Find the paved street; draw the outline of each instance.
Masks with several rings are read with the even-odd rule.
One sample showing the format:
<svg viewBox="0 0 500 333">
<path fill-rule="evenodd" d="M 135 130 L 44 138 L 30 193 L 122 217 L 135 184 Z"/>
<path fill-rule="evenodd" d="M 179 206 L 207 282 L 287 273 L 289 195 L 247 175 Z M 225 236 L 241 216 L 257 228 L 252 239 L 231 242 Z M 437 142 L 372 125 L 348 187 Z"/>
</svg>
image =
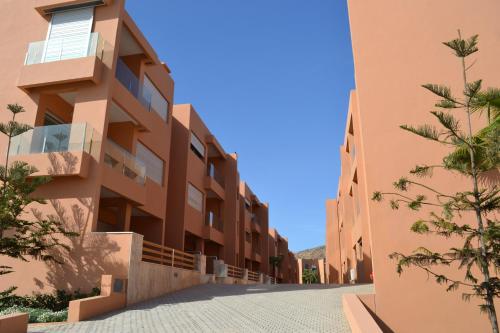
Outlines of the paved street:
<svg viewBox="0 0 500 333">
<path fill-rule="evenodd" d="M 88 332 L 93 333 L 106 332 L 190 332 L 311 332 L 351 332 L 343 313 L 341 295 L 345 293 L 367 293 L 372 291 L 371 285 L 341 287 L 316 285 L 309 286 L 291 285 L 264 285 L 254 286 L 210 284 L 199 286 L 174 293 L 131 307 L 126 310 L 109 314 L 91 321 L 33 329 L 29 332 Z"/>
</svg>

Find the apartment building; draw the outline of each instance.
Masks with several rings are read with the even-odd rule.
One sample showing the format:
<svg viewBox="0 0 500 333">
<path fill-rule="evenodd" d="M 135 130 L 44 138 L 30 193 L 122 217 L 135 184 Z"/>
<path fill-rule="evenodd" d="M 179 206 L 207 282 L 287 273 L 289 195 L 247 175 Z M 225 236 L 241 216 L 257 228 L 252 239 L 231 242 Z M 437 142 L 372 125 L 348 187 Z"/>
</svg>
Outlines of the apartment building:
<svg viewBox="0 0 500 333">
<path fill-rule="evenodd" d="M 76 288 L 86 289 L 96 286 L 102 274 L 126 274 L 127 266 L 125 236 L 115 232 L 128 231 L 140 233 L 150 241 L 163 245 L 167 227 L 165 221 L 171 133 L 171 120 L 174 86 L 168 66 L 161 61 L 124 8 L 124 1 L 42 0 L 38 1 L 1 1 L 0 12 L 7 13 L 0 23 L 0 40 L 8 51 L 0 54 L 2 79 L 0 83 L 0 106 L 17 102 L 27 110 L 16 117 L 17 121 L 31 125 L 33 129 L 15 138 L 10 148 L 10 161 L 21 160 L 39 168 L 38 175 L 51 175 L 52 181 L 40 189 L 38 194 L 48 200 L 48 205 L 33 205 L 33 213 L 60 219 L 67 229 L 78 232 L 81 236 L 67 241 L 74 249 L 69 253 L 53 253 L 66 261 L 64 266 L 56 266 L 36 261 L 25 263 L 2 257 L 2 264 L 12 265 L 16 272 L 3 276 L 0 288 L 16 284 L 19 293 Z M 0 122 L 11 120 L 9 112 L 0 112 Z M 8 145 L 2 136 L 1 148 L 5 152 Z"/>
<path fill-rule="evenodd" d="M 341 174 L 338 182 L 337 199 L 326 201 L 327 219 L 326 225 L 328 238 L 326 243 L 327 261 L 327 271 L 331 272 L 329 279 L 333 283 L 372 283 L 372 265 L 369 227 L 367 206 L 361 203 L 366 203 L 370 198 L 368 193 L 364 191 L 366 184 L 364 177 L 366 164 L 364 162 L 363 155 L 357 151 L 357 147 L 361 147 L 362 143 L 360 138 L 359 113 L 356 102 L 356 92 L 352 91 L 350 97 L 349 111 L 347 116 L 348 120 L 344 137 L 344 143 L 340 148 Z"/>
<path fill-rule="evenodd" d="M 278 231 L 274 228 L 270 228 L 268 234 L 268 239 L 269 257 L 282 257 L 277 267 L 270 267 L 269 275 L 276 278 L 277 283 L 299 283 L 299 268 L 297 259 L 293 253 L 288 248 L 288 239 L 280 235 Z"/>
<path fill-rule="evenodd" d="M 216 259 L 222 259 L 228 264 L 238 266 L 239 246 L 238 222 L 239 214 L 239 191 L 240 185 L 237 167 L 237 155 L 226 153 L 215 137 L 203 122 L 191 104 L 175 105 L 173 109 L 171 154 L 169 180 L 169 194 L 167 204 L 167 218 L 169 225 L 166 240 L 168 246 L 189 252 L 205 254 L 209 258 L 208 263 Z"/>
<path fill-rule="evenodd" d="M 260 201 L 250 188 L 246 182 L 242 181 L 239 184 L 239 250 L 238 257 L 240 267 L 245 268 L 251 271 L 260 272 L 269 274 L 269 251 L 267 237 L 269 226 L 269 205 Z"/>
<path fill-rule="evenodd" d="M 391 191 L 393 182 L 419 164 L 432 165 L 441 160 L 448 150 L 400 129 L 401 124 L 435 124 L 435 120 L 429 113 L 436 102 L 435 97 L 420 87 L 424 83 L 447 84 L 458 96 L 463 89 L 460 62 L 442 42 L 457 38 L 457 27 L 465 38 L 479 33 L 479 52 L 472 57 L 478 60 L 467 73 L 471 80 L 483 79 L 483 87 L 500 87 L 500 79 L 491 68 L 497 68 L 500 57 L 498 38 L 500 26 L 494 14 L 500 11 L 500 3 L 492 0 L 482 0 L 470 11 L 470 2 L 465 0 L 427 1 L 401 1 L 387 0 L 372 2 L 348 0 L 354 61 L 356 90 L 351 92 L 345 139 L 341 151 L 342 170 L 336 199 L 327 201 L 327 266 L 329 281 L 347 283 L 351 281 L 368 282 L 372 270 L 375 294 L 362 298 L 385 332 L 486 332 L 491 330 L 487 316 L 479 312 L 477 298 L 465 303 L 461 297 L 465 289 L 447 292 L 424 272 L 417 269 L 408 269 L 400 277 L 396 271 L 396 263 L 387 257 L 394 251 L 409 253 L 420 246 L 425 246 L 431 250 L 444 251 L 460 243 L 460 240 L 417 235 L 410 230 L 411 223 L 429 213 L 427 209 L 417 213 L 403 209 L 392 211 L 387 201 L 380 203 L 370 201 L 373 191 Z M 442 171 L 436 171 L 430 182 L 435 188 L 446 193 L 454 193 L 469 188 L 469 182 L 464 178 Z M 464 274 L 443 269 L 442 273 L 462 278 Z M 499 182 L 498 174 L 492 176 L 491 182 Z"/>
</svg>

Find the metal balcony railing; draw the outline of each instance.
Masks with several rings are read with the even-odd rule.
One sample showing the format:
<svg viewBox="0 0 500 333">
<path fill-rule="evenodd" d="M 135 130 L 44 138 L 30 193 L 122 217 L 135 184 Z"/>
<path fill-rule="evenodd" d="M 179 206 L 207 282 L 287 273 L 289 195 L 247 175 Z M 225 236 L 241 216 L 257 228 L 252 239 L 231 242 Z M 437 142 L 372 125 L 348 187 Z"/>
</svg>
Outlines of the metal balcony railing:
<svg viewBox="0 0 500 333">
<path fill-rule="evenodd" d="M 25 60 L 25 65 L 30 65 L 65 60 L 95 56 L 102 59 L 104 52 L 104 47 L 105 43 L 99 33 L 95 32 L 88 35 L 78 36 L 74 36 L 63 38 L 57 38 L 34 42 L 29 44 Z"/>
</svg>

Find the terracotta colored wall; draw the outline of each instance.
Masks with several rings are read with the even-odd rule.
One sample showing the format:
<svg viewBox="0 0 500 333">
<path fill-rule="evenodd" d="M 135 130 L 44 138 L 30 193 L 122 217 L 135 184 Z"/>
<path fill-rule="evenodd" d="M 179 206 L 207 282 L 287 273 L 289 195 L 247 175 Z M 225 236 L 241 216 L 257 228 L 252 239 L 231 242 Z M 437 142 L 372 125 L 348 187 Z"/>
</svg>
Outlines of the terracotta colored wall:
<svg viewBox="0 0 500 333">
<path fill-rule="evenodd" d="M 208 193 L 213 190 L 206 186 L 208 156 L 209 150 L 220 149 L 215 147 L 218 143 L 207 142 L 212 135 L 195 110 L 189 103 L 182 105 L 175 105 L 173 115 L 173 132 L 171 152 L 172 156 L 170 170 L 169 199 L 167 205 L 167 219 L 169 223 L 167 234 L 167 244 L 172 247 L 185 249 L 184 239 L 186 231 L 198 238 L 200 250 L 205 254 L 205 240 L 217 243 L 219 247 L 212 243 L 208 243 L 210 255 L 215 255 L 230 264 L 235 263 L 237 243 L 236 224 L 238 210 L 236 194 L 238 187 L 239 177 L 237 167 L 237 156 L 233 154 L 227 154 L 223 151 L 218 152 L 219 157 L 211 159 L 224 178 L 223 199 L 208 198 Z M 187 200 L 189 183 L 203 193 L 205 200 L 202 213 L 198 211 L 189 205 Z M 214 229 L 210 230 L 205 224 L 205 215 L 209 209 L 215 212 L 222 212 L 221 216 L 224 225 L 223 232 Z M 206 155 L 203 161 L 190 150 L 191 132 L 205 145 Z"/>
<path fill-rule="evenodd" d="M 266 274 L 270 274 L 269 259 L 269 242 L 268 238 L 269 230 L 269 205 L 260 201 L 250 188 L 246 182 L 241 181 L 239 187 L 239 225 L 240 267 L 247 268 L 252 271 L 259 271 Z M 258 243 L 247 242 L 245 233 L 249 231 L 252 237 L 258 237 Z M 260 222 L 260 224 L 252 220 L 252 214 L 254 214 Z M 250 204 L 250 210 L 245 207 L 245 198 Z"/>
<path fill-rule="evenodd" d="M 375 190 L 391 190 L 392 182 L 409 171 L 418 163 L 432 164 L 446 153 L 447 149 L 402 131 L 398 125 L 407 124 L 435 123 L 429 112 L 437 99 L 419 86 L 425 83 L 448 83 L 457 94 L 463 89 L 459 62 L 441 42 L 457 38 L 456 28 L 460 28 L 465 36 L 480 34 L 480 52 L 472 57 L 479 60 L 469 72 L 469 77 L 474 79 L 483 78 L 483 86 L 500 86 L 500 79 L 493 69 L 498 67 L 500 25 L 495 17 L 500 9 L 500 3 L 492 0 L 477 1 L 472 11 L 470 1 L 463 0 L 429 1 L 405 1 L 385 0 L 373 2 L 349 0 L 349 10 L 355 67 L 356 93 L 351 95 L 351 106 L 356 103 L 359 114 L 358 120 L 353 109 L 355 134 L 358 139 L 357 154 L 363 161 L 358 161 L 358 190 L 363 196 L 361 206 L 363 216 L 367 218 L 370 236 L 375 285 L 376 314 L 393 332 L 486 332 L 490 330 L 487 316 L 479 313 L 476 300 L 468 303 L 461 301 L 461 291 L 447 293 L 443 287 L 430 280 L 424 272 L 412 268 L 400 277 L 395 270 L 395 263 L 387 258 L 395 250 L 407 253 L 422 245 L 438 251 L 447 249 L 458 243 L 454 240 L 417 236 L 409 231 L 410 223 L 429 212 L 425 210 L 418 214 L 412 214 L 404 210 L 392 211 L 386 203 L 373 203 L 368 199 Z M 437 171 L 431 182 L 439 190 L 452 193 L 471 187 L 466 179 Z M 340 185 L 341 198 L 345 194 Z M 462 273 L 451 276 L 463 277 Z"/>
<path fill-rule="evenodd" d="M 162 121 L 156 113 L 147 111 L 114 77 L 124 24 L 129 28 L 149 63 L 141 63 L 140 71 L 149 75 L 159 90 L 173 105 L 173 82 L 167 69 L 160 61 L 124 9 L 124 0 L 106 1 L 107 6 L 95 7 L 93 32 L 98 32 L 105 42 L 103 59 L 83 58 L 26 66 L 24 62 L 29 43 L 44 40 L 47 33 L 49 18 L 40 14 L 34 6 L 42 4 L 67 4 L 67 1 L 44 0 L 35 2 L 7 0 L 0 3 L 0 12 L 15 13 L 7 16 L 0 22 L 0 42 L 10 50 L 0 54 L 0 70 L 2 74 L 0 85 L 0 105 L 3 109 L 8 103 L 20 103 L 28 111 L 18 116 L 16 120 L 32 125 L 42 125 L 44 114 L 48 108 L 65 122 L 88 123 L 95 131 L 91 154 L 84 158 L 81 152 L 72 153 L 34 154 L 25 157 L 33 164 L 45 167 L 48 160 L 53 166 L 47 173 L 58 176 L 36 192 L 38 196 L 48 199 L 48 205 L 32 205 L 43 217 L 51 214 L 60 218 L 67 229 L 78 232 L 80 236 L 69 241 L 73 249 L 69 254 L 59 253 L 67 264 L 61 266 L 33 261 L 28 263 L 4 259 L 14 267 L 15 273 L 4 276 L 0 279 L 0 290 L 14 284 L 19 286 L 18 293 L 23 294 L 39 291 L 48 292 L 55 288 L 87 290 L 94 287 L 102 274 L 126 274 L 128 267 L 127 236 L 105 233 L 96 233 L 101 190 L 104 185 L 127 201 L 125 217 L 130 218 L 132 204 L 160 221 L 161 228 L 154 230 L 162 235 L 165 231 L 165 217 L 170 147 L 171 121 Z M 164 161 L 164 184 L 159 185 L 147 180 L 145 185 L 139 185 L 102 163 L 104 156 L 103 139 L 108 137 L 108 125 L 111 129 L 109 134 L 133 154 L 138 139 Z M 122 106 L 123 112 L 136 121 L 136 126 L 117 124 L 112 116 L 111 105 L 112 101 Z M 86 70 L 86 66 L 95 66 L 100 80 L 92 81 L 74 76 Z M 35 76 L 38 83 L 36 88 L 20 89 L 17 85 L 24 78 Z M 58 95 L 72 93 L 72 106 Z M 0 150 L 6 152 L 6 141 L 3 135 L 0 139 Z M 10 118 L 9 112 L 1 112 L 0 121 L 4 122 Z M 130 230 L 130 223 L 125 223 L 124 231 Z M 59 78 L 59 82 L 48 81 L 55 77 Z"/>
</svg>

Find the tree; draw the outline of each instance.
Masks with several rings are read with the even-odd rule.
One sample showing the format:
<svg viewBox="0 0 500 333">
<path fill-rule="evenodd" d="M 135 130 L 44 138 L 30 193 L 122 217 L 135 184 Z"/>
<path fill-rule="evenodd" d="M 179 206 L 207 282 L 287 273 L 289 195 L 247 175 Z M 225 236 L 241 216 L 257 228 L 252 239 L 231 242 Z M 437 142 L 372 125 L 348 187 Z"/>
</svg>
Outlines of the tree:
<svg viewBox="0 0 500 333">
<path fill-rule="evenodd" d="M 319 282 L 318 281 L 318 275 L 316 270 L 314 269 L 306 269 L 308 268 L 304 269 L 302 275 L 302 279 L 305 284 L 310 284 Z"/>
<path fill-rule="evenodd" d="M 0 131 L 7 136 L 7 153 L 5 163 L 0 169 L 0 255 L 6 256 L 28 262 L 28 258 L 45 261 L 52 261 L 61 263 L 60 259 L 53 256 L 51 250 L 58 247 L 69 250 L 68 246 L 60 241 L 64 236 L 71 237 L 79 234 L 66 231 L 60 221 L 53 218 L 44 219 L 38 214 L 32 214 L 36 217 L 32 219 L 27 217 L 28 207 L 31 203 L 45 204 L 44 199 L 34 197 L 35 190 L 51 180 L 47 177 L 38 177 L 32 176 L 38 169 L 23 162 L 15 161 L 10 164 L 9 157 L 12 138 L 32 129 L 28 126 L 15 121 L 16 115 L 25 111 L 23 107 L 16 104 L 9 104 L 7 108 L 12 114 L 12 120 L 5 124 L 0 124 Z M 11 294 L 17 287 L 13 286 L 0 293 L 0 302 Z M 13 272 L 13 267 L 2 265 L 0 269 L 0 275 L 8 274 Z"/>
<path fill-rule="evenodd" d="M 410 177 L 403 177 L 394 183 L 395 192 L 374 192 L 372 200 L 381 201 L 384 196 L 391 196 L 390 207 L 396 210 L 402 205 L 406 205 L 409 210 L 418 211 L 424 206 L 431 208 L 428 217 L 418 219 L 411 227 L 411 231 L 423 235 L 433 235 L 460 240 L 461 247 L 453 247 L 443 253 L 433 251 L 425 247 L 419 247 L 412 254 L 392 253 L 389 257 L 397 261 L 397 272 L 401 275 L 404 269 L 411 266 L 424 270 L 439 283 L 447 286 L 447 291 L 457 290 L 460 286 L 468 290 L 461 296 L 467 301 L 473 296 L 481 299 L 480 311 L 487 313 L 494 333 L 499 332 L 494 301 L 500 294 L 500 281 L 497 274 L 500 264 L 500 224 L 493 214 L 500 209 L 499 180 L 498 172 L 500 156 L 500 90 L 491 88 L 482 91 L 482 80 L 470 82 L 468 78 L 468 72 L 472 65 L 468 65 L 468 57 L 478 51 L 478 35 L 463 40 L 459 30 L 458 38 L 443 44 L 451 49 L 460 60 L 464 86 L 463 97 L 459 98 L 454 97 L 449 86 L 426 84 L 422 86 L 440 98 L 435 106 L 441 111 L 430 111 L 440 125 L 440 129 L 427 124 L 416 127 L 402 124 L 402 129 L 452 149 L 438 165 L 417 165 L 410 173 Z M 431 178 L 436 168 L 467 177 L 470 181 L 470 188 L 453 194 L 445 193 L 417 179 L 426 177 Z M 457 280 L 438 272 L 438 266 L 446 266 L 465 271 L 463 279 Z M 477 124 L 484 124 L 475 134 L 472 129 L 472 118 L 474 113 L 478 114 Z M 454 114 L 460 112 L 464 116 L 465 129 Z M 490 182 L 481 182 L 481 178 L 490 174 Z M 423 190 L 429 197 L 423 194 L 414 194 Z M 481 118 L 486 113 L 486 120 Z"/>
<path fill-rule="evenodd" d="M 275 279 L 277 274 L 277 269 L 281 263 L 283 259 L 283 255 L 280 255 L 276 256 L 270 256 L 269 258 L 269 262 L 273 268 L 274 275 Z"/>
</svg>

